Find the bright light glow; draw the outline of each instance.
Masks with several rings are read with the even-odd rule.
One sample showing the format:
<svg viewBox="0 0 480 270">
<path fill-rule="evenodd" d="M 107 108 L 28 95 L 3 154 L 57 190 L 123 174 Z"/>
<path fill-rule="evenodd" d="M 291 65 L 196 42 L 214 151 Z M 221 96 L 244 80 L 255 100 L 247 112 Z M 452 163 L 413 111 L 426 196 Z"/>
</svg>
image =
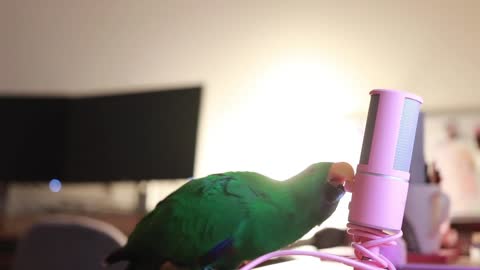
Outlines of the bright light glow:
<svg viewBox="0 0 480 270">
<path fill-rule="evenodd" d="M 299 55 L 275 60 L 266 66 L 259 67 L 254 76 L 230 88 L 231 94 L 215 95 L 215 106 L 228 104 L 204 121 L 202 136 L 202 149 L 206 154 L 202 153 L 196 177 L 232 170 L 240 170 L 254 171 L 279 180 L 285 180 L 298 173 L 313 163 L 324 161 L 345 161 L 356 167 L 360 155 L 363 126 L 359 126 L 357 120 L 351 120 L 347 116 L 357 109 L 358 90 L 353 87 L 354 81 L 334 64 L 314 55 L 303 56 Z M 341 206 L 328 222 L 329 226 L 346 228 L 348 208 Z M 346 202 L 347 198 L 342 200 L 341 205 Z"/>
<path fill-rule="evenodd" d="M 150 181 L 147 183 L 146 204 L 146 209 L 149 211 L 153 210 L 158 203 L 160 201 L 167 197 L 171 193 L 180 187 L 184 184 L 190 180 L 178 179 L 176 180 L 168 180 Z"/>
<path fill-rule="evenodd" d="M 359 159 L 363 134 L 363 128 L 357 120 L 348 119 L 346 115 L 350 113 L 354 105 L 353 88 L 348 84 L 348 79 L 332 66 L 323 65 L 319 59 L 305 58 L 298 58 L 274 65 L 258 82 L 256 88 L 259 94 L 254 100 L 255 102 L 247 114 L 252 122 L 253 130 L 263 131 L 252 133 L 261 138 L 251 140 L 260 143 L 254 147 L 264 154 L 265 162 L 260 162 L 257 170 L 276 176 L 280 179 L 285 179 L 302 170 L 310 164 L 321 161 L 346 161 L 355 167 Z M 345 228 L 348 221 L 348 204 L 351 198 L 351 194 L 346 194 L 339 204 L 335 213 L 320 226 L 311 231 L 307 237 L 311 237 L 318 230 L 326 227 Z"/>
<path fill-rule="evenodd" d="M 235 165 L 236 170 L 251 170 L 263 173 L 277 179 L 285 179 L 300 171 L 312 163 L 323 161 L 345 161 L 350 162 L 355 166 L 358 161 L 360 151 L 362 134 L 358 132 L 358 124 L 347 119 L 346 115 L 350 113 L 354 103 L 354 96 L 347 77 L 342 75 L 333 65 L 326 66 L 320 59 L 312 57 L 296 57 L 272 64 L 265 71 L 251 82 L 244 85 L 248 90 L 249 96 L 243 99 L 242 108 L 230 121 L 235 123 L 234 129 L 225 128 L 224 136 L 230 143 L 228 147 L 229 159 L 216 159 L 216 162 L 228 162 Z M 230 157 L 233 152 L 235 157 Z"/>
<path fill-rule="evenodd" d="M 60 180 L 56 179 L 52 179 L 49 183 L 49 187 L 52 192 L 59 192 L 61 190 L 62 186 L 62 184 Z"/>
</svg>

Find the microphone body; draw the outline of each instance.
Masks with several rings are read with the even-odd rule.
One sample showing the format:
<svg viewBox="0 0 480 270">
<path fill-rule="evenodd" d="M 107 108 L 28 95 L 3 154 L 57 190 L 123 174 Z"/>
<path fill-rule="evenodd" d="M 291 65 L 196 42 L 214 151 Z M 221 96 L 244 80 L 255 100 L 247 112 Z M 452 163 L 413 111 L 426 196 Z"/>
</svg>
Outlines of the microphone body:
<svg viewBox="0 0 480 270">
<path fill-rule="evenodd" d="M 352 199 L 349 206 L 349 222 L 356 225 L 382 230 L 397 231 L 401 229 L 408 189 L 410 174 L 410 167 L 420 106 L 423 102 L 421 98 L 409 93 L 391 90 L 374 90 L 370 92 L 371 97 L 360 159 L 353 184 L 347 186 L 347 190 L 352 191 Z"/>
</svg>

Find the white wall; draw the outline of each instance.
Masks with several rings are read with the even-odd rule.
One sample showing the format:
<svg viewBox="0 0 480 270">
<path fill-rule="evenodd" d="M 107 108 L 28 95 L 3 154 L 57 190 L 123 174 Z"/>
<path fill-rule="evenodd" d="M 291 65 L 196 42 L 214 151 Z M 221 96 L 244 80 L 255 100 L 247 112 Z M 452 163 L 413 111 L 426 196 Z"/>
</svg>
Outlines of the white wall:
<svg viewBox="0 0 480 270">
<path fill-rule="evenodd" d="M 406 89 L 425 97 L 425 109 L 480 106 L 480 30 L 480 0 L 375 1 L 128 1 L 2 0 L 1 33 L 0 89 L 5 94 L 70 95 L 99 94 L 130 86 L 163 86 L 201 83 L 205 88 L 196 169 L 196 176 L 226 170 L 252 169 L 280 178 L 287 177 L 314 161 L 344 159 L 357 163 L 359 140 L 355 128 L 340 119 L 342 114 L 367 110 L 369 89 L 380 87 Z"/>
</svg>

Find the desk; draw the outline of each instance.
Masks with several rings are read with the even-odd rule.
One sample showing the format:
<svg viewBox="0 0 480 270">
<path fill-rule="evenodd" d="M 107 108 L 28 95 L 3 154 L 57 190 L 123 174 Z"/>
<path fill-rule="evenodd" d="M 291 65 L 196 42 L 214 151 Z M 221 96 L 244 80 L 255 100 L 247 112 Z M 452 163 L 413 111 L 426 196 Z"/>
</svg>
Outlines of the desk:
<svg viewBox="0 0 480 270">
<path fill-rule="evenodd" d="M 263 267 L 255 268 L 261 270 L 290 270 L 294 269 L 311 270 L 321 270 L 325 269 L 332 270 L 351 270 L 354 268 L 343 264 L 334 262 L 323 262 L 318 259 L 312 258 L 304 258 L 286 262 L 280 263 Z M 409 264 L 402 266 L 398 267 L 397 270 L 479 270 L 480 266 L 465 264 L 460 265 L 456 264 L 448 265 L 438 265 L 416 264 Z"/>
<path fill-rule="evenodd" d="M 33 224 L 46 217 L 45 215 L 33 215 L 31 216 L 19 216 L 0 219 L 0 269 L 10 269 L 15 249 L 16 242 L 29 228 Z M 339 263 L 331 262 L 323 262 L 316 258 L 306 257 L 299 257 L 294 260 L 258 268 L 260 270 L 289 270 L 293 269 L 318 270 L 324 269 L 335 270 L 345 270 L 354 268 Z M 143 214 L 84 214 L 86 216 L 100 220 L 112 224 L 128 236 L 132 232 L 138 222 L 143 216 Z M 330 253 L 344 255 L 349 251 L 343 248 L 335 248 L 324 250 Z M 462 257 L 455 265 L 473 265 L 469 261 L 467 257 Z"/>
<path fill-rule="evenodd" d="M 474 232 L 480 232 L 480 217 L 471 216 L 473 217 L 456 217 L 451 220 L 451 227 L 457 230 L 459 234 L 459 245 L 461 250 L 463 254 L 467 254 L 471 243 L 471 237 Z"/>
<path fill-rule="evenodd" d="M 266 266 L 257 268 L 255 269 L 262 270 L 291 270 L 295 269 L 308 270 L 320 270 L 324 269 L 333 270 L 352 270 L 353 268 L 340 263 L 332 262 L 323 262 L 318 259 L 314 258 L 301 258 L 303 259 L 298 259 L 291 261 Z"/>
<path fill-rule="evenodd" d="M 480 233 L 480 217 L 477 217 L 473 216 L 471 217 L 457 217 L 452 219 L 451 222 L 451 227 L 461 231 L 472 232 L 476 231 Z"/>
<path fill-rule="evenodd" d="M 351 270 L 354 268 L 340 263 L 334 262 L 321 261 L 321 260 L 313 257 L 301 256 L 293 256 L 295 259 L 291 261 L 255 268 L 259 270 L 290 270 L 294 269 L 311 270 L 321 270 L 325 269 L 332 270 Z M 475 270 L 480 270 L 480 263 L 472 263 L 467 256 L 462 256 L 459 260 L 451 264 L 435 264 L 437 265 L 429 264 L 407 264 L 402 266 L 398 266 L 396 270 Z M 322 249 L 321 252 L 343 256 L 353 256 L 353 249 L 350 247 L 333 247 L 335 248 Z M 301 250 L 307 250 L 314 251 L 315 249 L 306 248 Z"/>
</svg>

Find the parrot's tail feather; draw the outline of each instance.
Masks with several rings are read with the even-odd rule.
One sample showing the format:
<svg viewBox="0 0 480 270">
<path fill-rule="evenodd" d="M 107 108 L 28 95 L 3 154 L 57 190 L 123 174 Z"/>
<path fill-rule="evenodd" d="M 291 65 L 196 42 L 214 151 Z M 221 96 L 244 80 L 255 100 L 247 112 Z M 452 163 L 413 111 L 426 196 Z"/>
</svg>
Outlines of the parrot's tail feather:
<svg viewBox="0 0 480 270">
<path fill-rule="evenodd" d="M 129 253 L 123 248 L 120 248 L 114 251 L 105 258 L 104 262 L 106 265 L 110 265 L 120 261 L 127 261 L 131 260 L 131 257 Z"/>
</svg>

